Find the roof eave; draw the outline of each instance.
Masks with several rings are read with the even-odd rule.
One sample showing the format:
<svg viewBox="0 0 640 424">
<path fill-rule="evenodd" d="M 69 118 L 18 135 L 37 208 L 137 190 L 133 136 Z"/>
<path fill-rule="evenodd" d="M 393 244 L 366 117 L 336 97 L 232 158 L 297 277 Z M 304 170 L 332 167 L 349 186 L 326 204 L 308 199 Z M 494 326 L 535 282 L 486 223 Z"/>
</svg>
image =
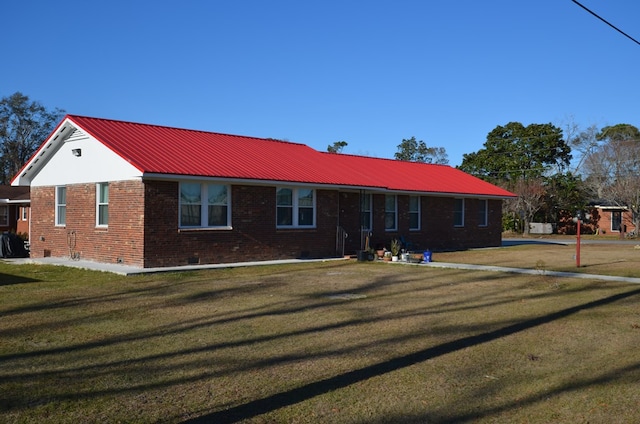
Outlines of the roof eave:
<svg viewBox="0 0 640 424">
<path fill-rule="evenodd" d="M 29 186 L 35 176 L 49 160 L 56 151 L 57 151 L 64 141 L 77 127 L 70 119 L 68 114 L 51 133 L 11 181 L 11 186 Z"/>
<path fill-rule="evenodd" d="M 170 180 L 174 181 L 178 180 L 191 181 L 206 181 L 232 183 L 239 184 L 272 186 L 285 185 L 292 185 L 304 187 L 319 187 L 329 189 L 349 190 L 412 195 L 440 196 L 445 197 L 458 197 L 488 199 L 505 199 L 517 197 L 516 196 L 475 193 L 440 192 L 434 191 L 411 191 L 390 189 L 386 187 L 350 185 L 346 184 L 338 184 L 298 181 L 270 180 L 211 176 L 174 174 L 152 173 L 144 173 L 142 178 L 148 180 L 161 180 L 165 181 Z"/>
</svg>

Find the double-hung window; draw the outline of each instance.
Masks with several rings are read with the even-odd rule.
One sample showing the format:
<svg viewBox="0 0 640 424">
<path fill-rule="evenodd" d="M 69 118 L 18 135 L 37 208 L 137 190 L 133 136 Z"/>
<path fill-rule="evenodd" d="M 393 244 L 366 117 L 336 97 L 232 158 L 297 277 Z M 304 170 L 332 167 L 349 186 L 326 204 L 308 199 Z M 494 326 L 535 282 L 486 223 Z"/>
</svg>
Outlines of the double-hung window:
<svg viewBox="0 0 640 424">
<path fill-rule="evenodd" d="M 393 195 L 385 195 L 385 231 L 393 231 L 397 230 L 397 196 Z"/>
<path fill-rule="evenodd" d="M 108 220 L 109 190 L 109 183 L 98 183 L 96 187 L 97 198 L 96 207 L 96 225 L 99 227 L 108 227 Z"/>
<path fill-rule="evenodd" d="M 478 222 L 478 226 L 485 227 L 488 225 L 488 203 L 487 199 L 479 199 L 478 202 L 478 217 L 477 215 Z"/>
<path fill-rule="evenodd" d="M 372 229 L 372 217 L 371 198 L 371 194 L 365 194 L 361 196 L 361 201 L 360 210 L 361 218 L 360 223 L 362 230 L 371 231 Z"/>
<path fill-rule="evenodd" d="M 456 198 L 454 201 L 454 208 L 453 212 L 454 224 L 455 227 L 464 227 L 464 208 L 465 204 L 464 199 L 460 198 Z"/>
<path fill-rule="evenodd" d="M 55 226 L 66 226 L 66 187 L 62 186 L 58 186 L 55 190 Z"/>
<path fill-rule="evenodd" d="M 231 228 L 229 188 L 227 185 L 215 184 L 188 183 L 180 183 L 180 228 Z"/>
<path fill-rule="evenodd" d="M 420 196 L 409 196 L 409 230 L 417 231 L 421 229 L 420 212 Z"/>
<path fill-rule="evenodd" d="M 299 188 L 277 187 L 276 192 L 276 224 L 278 228 L 311 228 L 315 227 L 315 217 L 316 213 L 315 198 L 315 189 Z"/>
</svg>

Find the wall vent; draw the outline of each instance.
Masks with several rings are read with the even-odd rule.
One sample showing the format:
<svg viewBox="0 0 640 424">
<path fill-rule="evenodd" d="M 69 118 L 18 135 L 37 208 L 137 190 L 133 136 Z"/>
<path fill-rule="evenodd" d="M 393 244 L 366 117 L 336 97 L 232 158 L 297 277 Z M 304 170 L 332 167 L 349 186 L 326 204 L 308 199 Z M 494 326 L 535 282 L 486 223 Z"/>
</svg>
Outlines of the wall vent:
<svg viewBox="0 0 640 424">
<path fill-rule="evenodd" d="M 71 142 L 83 140 L 90 138 L 87 134 L 82 131 L 78 129 L 75 129 L 71 135 L 64 141 L 67 142 Z"/>
</svg>

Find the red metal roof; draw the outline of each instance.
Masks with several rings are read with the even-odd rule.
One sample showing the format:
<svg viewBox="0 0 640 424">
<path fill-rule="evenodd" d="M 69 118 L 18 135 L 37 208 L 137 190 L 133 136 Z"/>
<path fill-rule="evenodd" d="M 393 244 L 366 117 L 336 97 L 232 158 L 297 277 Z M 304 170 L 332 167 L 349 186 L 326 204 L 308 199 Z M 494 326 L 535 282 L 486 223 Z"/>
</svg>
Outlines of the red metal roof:
<svg viewBox="0 0 640 424">
<path fill-rule="evenodd" d="M 324 152 L 320 152 L 302 144 L 269 139 L 224 134 L 71 115 L 67 118 L 145 174 L 165 174 L 314 184 L 361 188 L 375 188 L 398 191 L 505 197 L 513 197 L 512 193 L 449 166 L 419 163 Z"/>
</svg>

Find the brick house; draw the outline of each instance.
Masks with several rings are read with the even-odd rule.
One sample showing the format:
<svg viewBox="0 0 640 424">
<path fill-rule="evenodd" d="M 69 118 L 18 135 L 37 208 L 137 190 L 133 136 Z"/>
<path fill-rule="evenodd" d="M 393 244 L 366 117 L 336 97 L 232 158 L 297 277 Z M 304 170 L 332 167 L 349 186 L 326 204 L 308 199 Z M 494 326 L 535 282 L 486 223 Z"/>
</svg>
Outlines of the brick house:
<svg viewBox="0 0 640 424">
<path fill-rule="evenodd" d="M 615 205 L 599 204 L 592 205 L 592 207 L 595 212 L 593 214 L 597 221 L 593 224 L 599 234 L 616 234 L 622 236 L 626 233 L 632 232 L 636 232 L 636 229 L 633 217 L 633 213 L 627 207 Z"/>
<path fill-rule="evenodd" d="M 28 238 L 29 228 L 30 206 L 30 198 L 29 187 L 16 187 L 4 185 L 0 185 L 0 234 L 6 232 L 13 232 L 21 235 Z"/>
<path fill-rule="evenodd" d="M 371 246 L 387 245 L 396 237 L 416 248 L 453 249 L 501 245 L 501 204 L 511 193 L 451 167 L 316 151 L 308 146 L 296 143 L 70 115 L 64 118 L 11 183 L 31 187 L 31 257 L 71 257 L 107 263 L 120 263 L 140 267 L 158 267 L 292 258 L 333 257 L 362 249 L 367 238 Z"/>
</svg>

